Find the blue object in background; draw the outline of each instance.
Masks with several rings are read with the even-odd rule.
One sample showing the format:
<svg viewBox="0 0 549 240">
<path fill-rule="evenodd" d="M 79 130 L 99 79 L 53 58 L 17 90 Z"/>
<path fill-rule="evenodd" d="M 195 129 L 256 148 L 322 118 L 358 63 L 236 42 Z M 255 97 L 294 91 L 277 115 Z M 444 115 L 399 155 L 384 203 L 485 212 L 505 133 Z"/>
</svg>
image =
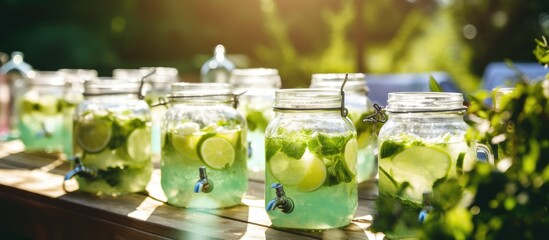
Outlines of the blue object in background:
<svg viewBox="0 0 549 240">
<path fill-rule="evenodd" d="M 483 89 L 488 90 L 492 90 L 497 87 L 512 87 L 518 82 L 520 78 L 518 73 L 514 70 L 509 67 L 506 63 L 502 62 L 493 62 L 488 65 L 485 69 L 483 76 Z M 548 73 L 549 73 L 549 69 L 544 68 L 543 66 L 537 63 L 513 63 L 514 66 L 531 81 L 538 81 L 543 80 Z"/>
<path fill-rule="evenodd" d="M 445 72 L 426 72 L 422 73 L 406 73 L 384 74 L 366 74 L 366 84 L 369 88 L 368 97 L 375 103 L 385 106 L 387 105 L 388 92 L 430 92 L 429 81 L 430 76 L 432 75 L 442 88 L 447 92 L 461 92 L 454 84 L 449 74 Z"/>
<path fill-rule="evenodd" d="M 489 91 L 493 91 L 495 88 L 502 87 L 513 87 L 520 79 L 520 74 L 524 75 L 528 81 L 536 82 L 545 79 L 545 76 L 549 73 L 549 69 L 544 68 L 543 66 L 538 63 L 512 63 L 517 69 L 518 67 L 519 72 L 509 67 L 506 63 L 502 62 L 493 62 L 488 65 L 485 69 L 483 76 L 482 84 L 482 88 Z M 488 98 L 483 102 L 488 106 L 492 106 L 492 98 Z"/>
</svg>

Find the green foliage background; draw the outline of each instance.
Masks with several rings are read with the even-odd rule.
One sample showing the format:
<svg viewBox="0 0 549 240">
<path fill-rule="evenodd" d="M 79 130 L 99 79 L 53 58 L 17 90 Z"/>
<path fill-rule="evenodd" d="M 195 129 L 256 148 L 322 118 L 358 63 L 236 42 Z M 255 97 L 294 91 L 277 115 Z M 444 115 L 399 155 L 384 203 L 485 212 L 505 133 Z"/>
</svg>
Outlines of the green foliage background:
<svg viewBox="0 0 549 240">
<path fill-rule="evenodd" d="M 487 63 L 508 58 L 514 61 L 535 61 L 531 55 L 525 54 L 530 40 L 549 31 L 549 2 L 544 0 L 510 0 L 506 1 L 488 0 L 231 0 L 158 0 L 154 1 L 136 0 L 83 0 L 79 1 L 63 0 L 0 0 L 0 51 L 8 53 L 17 50 L 24 52 L 27 61 L 40 70 L 55 70 L 61 68 L 95 68 L 103 75 L 110 75 L 113 68 L 136 68 L 144 66 L 169 66 L 178 68 L 187 81 L 198 80 L 199 67 L 211 56 L 214 45 L 223 43 L 238 67 L 271 67 L 280 69 L 284 87 L 308 86 L 311 73 L 318 72 L 363 72 L 370 73 L 447 71 L 464 91 L 471 91 L 477 87 L 479 78 Z M 468 24 L 477 30 L 472 39 L 464 38 L 463 30 Z"/>
</svg>

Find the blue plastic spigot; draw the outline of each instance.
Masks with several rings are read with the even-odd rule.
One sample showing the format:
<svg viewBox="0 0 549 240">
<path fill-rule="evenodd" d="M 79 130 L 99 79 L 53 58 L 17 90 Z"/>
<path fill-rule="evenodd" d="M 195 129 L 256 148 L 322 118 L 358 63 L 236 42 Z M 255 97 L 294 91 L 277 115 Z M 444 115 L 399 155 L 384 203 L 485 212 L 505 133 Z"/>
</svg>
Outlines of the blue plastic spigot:
<svg viewBox="0 0 549 240">
<path fill-rule="evenodd" d="M 97 176 L 97 170 L 94 168 L 87 167 L 82 164 L 79 157 L 76 156 L 70 159 L 71 160 L 75 162 L 75 167 L 66 174 L 64 178 L 63 185 L 63 189 L 67 192 L 65 183 L 76 175 L 90 179 L 95 179 Z"/>
<path fill-rule="evenodd" d="M 294 209 L 294 203 L 292 199 L 286 196 L 285 191 L 284 193 L 283 185 L 279 183 L 274 183 L 270 186 L 275 189 L 276 193 L 276 198 L 273 199 L 267 204 L 266 209 L 268 211 L 272 211 L 278 208 L 282 212 L 287 214 L 291 213 Z"/>
<path fill-rule="evenodd" d="M 424 206 L 420 212 L 418 216 L 418 221 L 421 223 L 423 223 L 427 217 L 428 215 L 433 209 L 430 202 L 431 201 L 431 197 L 430 192 L 427 192 L 423 193 L 423 204 Z"/>
</svg>

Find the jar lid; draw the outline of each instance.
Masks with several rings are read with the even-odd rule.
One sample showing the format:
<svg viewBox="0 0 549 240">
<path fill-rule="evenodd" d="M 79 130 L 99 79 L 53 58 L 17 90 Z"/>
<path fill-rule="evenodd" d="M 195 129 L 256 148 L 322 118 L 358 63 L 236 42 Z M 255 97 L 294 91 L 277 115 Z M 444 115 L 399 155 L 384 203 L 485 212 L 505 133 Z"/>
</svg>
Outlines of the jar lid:
<svg viewBox="0 0 549 240">
<path fill-rule="evenodd" d="M 369 90 L 366 84 L 366 75 L 362 73 L 348 73 L 350 74 L 340 73 L 316 73 L 312 75 L 310 88 L 325 88 L 340 89 L 342 84 L 345 79 L 346 75 L 347 75 L 347 81 L 344 87 L 344 90 L 351 91 L 364 91 L 367 93 Z"/>
<path fill-rule="evenodd" d="M 58 86 L 63 86 L 65 85 L 65 81 L 62 74 L 56 71 L 30 71 L 26 74 L 29 79 L 30 84 L 37 85 Z"/>
<path fill-rule="evenodd" d="M 463 104 L 464 99 L 462 93 L 438 92 L 394 92 L 388 94 L 388 105 L 386 108 L 386 112 L 401 113 L 426 112 L 462 111 L 463 111 L 467 108 Z"/>
<path fill-rule="evenodd" d="M 126 94 L 134 94 L 138 95 L 140 93 L 141 83 L 140 81 L 128 79 L 106 78 L 99 77 L 101 78 L 91 79 L 93 80 L 87 80 L 84 84 L 84 95 L 87 96 L 111 95 Z"/>
<path fill-rule="evenodd" d="M 67 83 L 76 84 L 80 83 L 81 84 L 85 82 L 86 80 L 90 80 L 98 77 L 98 74 L 96 70 L 92 69 L 59 69 L 58 72 L 59 72 L 64 76 L 65 80 Z"/>
<path fill-rule="evenodd" d="M 232 83 L 235 88 L 281 88 L 281 80 L 277 69 L 269 68 L 247 68 L 243 69 L 233 69 L 230 79 L 230 83 Z"/>
<path fill-rule="evenodd" d="M 144 76 L 153 71 L 155 72 L 149 76 L 145 79 L 145 81 L 155 83 L 171 83 L 179 81 L 178 76 L 178 71 L 176 68 L 166 67 L 141 67 L 140 70 L 142 75 Z"/>
<path fill-rule="evenodd" d="M 331 89 L 325 89 L 311 88 L 307 89 L 303 88 L 299 88 L 295 89 L 284 89 L 276 90 L 275 97 L 274 109 L 279 110 L 337 110 L 342 108 L 342 97 L 339 90 Z"/>
<path fill-rule="evenodd" d="M 227 83 L 193 83 L 181 82 L 179 83 L 172 83 L 172 97 L 205 97 L 214 96 L 233 95 L 232 85 Z"/>
<path fill-rule="evenodd" d="M 144 74 L 144 70 L 142 69 L 114 69 L 112 73 L 113 78 L 120 79 L 130 79 L 134 81 L 142 80 L 141 79 Z"/>
</svg>

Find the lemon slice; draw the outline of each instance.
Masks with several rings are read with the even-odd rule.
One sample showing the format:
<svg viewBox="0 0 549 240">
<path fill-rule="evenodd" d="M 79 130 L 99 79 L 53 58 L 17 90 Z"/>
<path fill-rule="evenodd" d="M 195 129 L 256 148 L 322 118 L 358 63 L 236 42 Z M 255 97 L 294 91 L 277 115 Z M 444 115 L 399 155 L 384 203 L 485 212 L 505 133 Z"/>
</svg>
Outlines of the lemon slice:
<svg viewBox="0 0 549 240">
<path fill-rule="evenodd" d="M 101 151 L 106 148 L 110 140 L 111 136 L 111 125 L 109 121 L 99 119 L 89 120 L 90 121 L 78 122 L 76 125 L 76 129 L 75 133 L 77 142 L 80 147 L 87 152 L 96 153 Z"/>
<path fill-rule="evenodd" d="M 308 169 L 306 173 L 301 181 L 297 186 L 297 190 L 304 192 L 310 192 L 314 191 L 323 186 L 327 176 L 327 172 L 326 167 L 323 161 L 318 158 L 313 156 L 313 158 L 304 159 L 305 161 L 309 160 L 308 164 Z"/>
<path fill-rule="evenodd" d="M 344 151 L 344 162 L 347 169 L 349 173 L 351 173 L 356 176 L 357 170 L 357 152 L 358 144 L 356 138 L 352 138 L 346 143 Z"/>
<path fill-rule="evenodd" d="M 213 136 L 206 139 L 199 143 L 199 158 L 209 167 L 216 169 L 222 169 L 226 167 L 231 166 L 234 162 L 236 153 L 234 148 L 232 144 L 227 140 L 225 138 Z"/>
<path fill-rule="evenodd" d="M 133 160 L 138 161 L 144 161 L 150 159 L 151 155 L 151 132 L 146 128 L 139 128 L 132 131 L 127 140 L 126 145 L 126 149 L 129 155 Z"/>
<path fill-rule="evenodd" d="M 171 143 L 175 150 L 181 154 L 186 158 L 193 161 L 200 161 L 197 150 L 197 145 L 201 138 L 201 134 L 181 134 L 171 133 Z"/>
</svg>

